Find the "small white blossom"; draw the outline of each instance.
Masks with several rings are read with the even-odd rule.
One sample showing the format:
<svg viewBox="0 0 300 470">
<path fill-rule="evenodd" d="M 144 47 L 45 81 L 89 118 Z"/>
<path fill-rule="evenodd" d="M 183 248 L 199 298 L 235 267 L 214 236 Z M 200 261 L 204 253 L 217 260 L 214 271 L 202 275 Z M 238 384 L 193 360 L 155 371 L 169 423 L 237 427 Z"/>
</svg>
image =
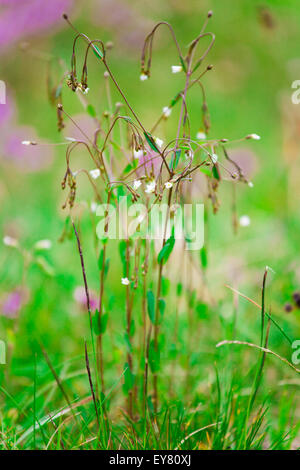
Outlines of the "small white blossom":
<svg viewBox="0 0 300 470">
<path fill-rule="evenodd" d="M 163 114 L 165 118 L 169 117 L 171 115 L 172 109 L 168 107 L 163 107 Z"/>
<path fill-rule="evenodd" d="M 182 70 L 182 66 L 174 65 L 172 65 L 171 68 L 173 74 L 178 73 L 180 73 Z"/>
<path fill-rule="evenodd" d="M 168 189 L 172 188 L 173 184 L 172 183 L 168 181 L 168 182 L 165 183 L 165 188 Z"/>
<path fill-rule="evenodd" d="M 17 247 L 18 245 L 18 241 L 12 237 L 8 236 L 4 236 L 3 241 L 3 243 L 7 246 L 13 247 Z"/>
<path fill-rule="evenodd" d="M 126 276 L 125 278 L 121 278 L 121 281 L 122 285 L 126 285 L 126 286 L 130 284 L 130 282 L 128 278 Z"/>
<path fill-rule="evenodd" d="M 133 189 L 136 190 L 140 187 L 142 183 L 141 182 L 140 180 L 135 180 L 133 183 Z"/>
<path fill-rule="evenodd" d="M 145 192 L 149 194 L 154 192 L 155 190 L 156 184 L 154 180 L 153 180 L 149 182 L 146 186 Z"/>
<path fill-rule="evenodd" d="M 156 144 L 157 144 L 159 148 L 161 148 L 164 142 L 164 141 L 157 137 L 154 139 Z"/>
<path fill-rule="evenodd" d="M 143 72 L 140 76 L 140 80 L 143 81 L 147 80 L 148 79 L 148 75 L 144 74 Z"/>
<path fill-rule="evenodd" d="M 253 134 L 249 134 L 247 137 L 248 139 L 259 140 L 262 138 L 258 135 L 254 133 Z"/>
<path fill-rule="evenodd" d="M 248 215 L 244 215 L 240 217 L 239 222 L 240 226 L 245 227 L 249 226 L 251 222 L 250 217 Z"/>
<path fill-rule="evenodd" d="M 211 157 L 213 164 L 215 164 L 218 160 L 218 155 L 214 153 L 213 153 Z"/>
<path fill-rule="evenodd" d="M 200 140 L 204 140 L 208 137 L 206 135 L 203 131 L 199 131 L 196 136 L 197 139 Z"/>
<path fill-rule="evenodd" d="M 97 209 L 98 206 L 96 202 L 93 201 L 91 204 L 90 209 L 92 213 L 95 213 Z"/>
<path fill-rule="evenodd" d="M 35 243 L 34 248 L 37 250 L 47 250 L 51 249 L 52 245 L 52 244 L 51 240 L 45 239 L 44 240 L 40 240 Z"/>
<path fill-rule="evenodd" d="M 31 141 L 25 140 L 23 140 L 22 143 L 22 145 L 26 145 L 27 146 L 31 145 Z"/>
<path fill-rule="evenodd" d="M 83 89 L 83 94 L 88 94 L 88 93 L 90 89 L 87 87 L 84 91 Z"/>
<path fill-rule="evenodd" d="M 89 173 L 93 179 L 97 179 L 100 175 L 100 170 L 98 169 L 93 169 L 95 170 L 90 170 Z"/>
<path fill-rule="evenodd" d="M 135 159 L 139 159 L 143 157 L 144 153 L 142 149 L 138 150 L 134 150 L 134 153 L 133 151 L 134 157 Z"/>
<path fill-rule="evenodd" d="M 249 187 L 251 188 L 255 187 L 254 186 L 253 182 L 249 181 L 248 184 Z"/>
</svg>

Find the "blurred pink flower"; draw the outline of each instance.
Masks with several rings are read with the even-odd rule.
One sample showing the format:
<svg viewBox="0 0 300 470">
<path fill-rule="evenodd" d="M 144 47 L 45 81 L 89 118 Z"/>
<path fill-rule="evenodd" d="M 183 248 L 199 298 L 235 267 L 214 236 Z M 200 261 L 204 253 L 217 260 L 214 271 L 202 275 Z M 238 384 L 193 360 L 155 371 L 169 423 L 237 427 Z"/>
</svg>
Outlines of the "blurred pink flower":
<svg viewBox="0 0 300 470">
<path fill-rule="evenodd" d="M 15 114 L 15 104 L 12 98 L 9 94 L 7 94 L 6 99 L 6 103 L 4 104 L 0 104 L 0 123 L 1 127 L 9 123 Z"/>
<path fill-rule="evenodd" d="M 81 309 L 86 310 L 87 306 L 85 288 L 81 286 L 79 286 L 75 288 L 73 296 L 76 302 L 77 302 Z M 89 290 L 90 302 L 90 307 L 93 312 L 97 307 L 98 303 L 96 295 L 94 291 Z"/>
<path fill-rule="evenodd" d="M 101 2 L 94 2 L 94 6 L 91 19 L 93 22 L 115 33 L 117 35 L 118 45 L 120 47 L 124 46 L 128 49 L 139 50 L 142 45 L 146 35 L 153 25 L 152 22 L 145 17 L 141 15 L 134 5 L 132 5 L 124 0 L 101 0 Z"/>
<path fill-rule="evenodd" d="M 2 309 L 1 314 L 6 317 L 12 319 L 17 318 L 20 310 L 23 305 L 27 300 L 28 297 L 26 292 L 22 288 L 18 288 L 8 294 L 2 306 Z"/>
<path fill-rule="evenodd" d="M 30 35 L 43 33 L 51 28 L 51 34 L 53 31 L 53 25 L 58 22 L 64 25 L 62 18 L 64 12 L 68 13 L 73 4 L 73 0 L 53 0 L 49 1 L 41 0 L 0 0 L 1 11 L 0 16 L 0 49 L 3 49 L 24 37 Z"/>
<path fill-rule="evenodd" d="M 146 147 L 146 153 L 142 156 L 139 159 L 139 166 L 143 165 L 138 171 L 139 176 L 146 175 L 144 174 L 149 175 L 153 169 L 153 171 L 155 176 L 158 174 L 162 163 L 162 159 L 160 155 L 156 152 Z"/>
<path fill-rule="evenodd" d="M 94 139 L 94 134 L 97 128 L 97 127 L 93 119 L 89 116 L 85 114 L 79 114 L 71 117 L 75 122 L 90 139 L 92 142 Z M 69 137 L 77 140 L 82 140 L 87 142 L 87 139 L 83 133 L 70 121 L 66 119 L 65 123 L 65 127 L 63 130 L 65 137 Z"/>
<path fill-rule="evenodd" d="M 38 138 L 35 129 L 28 126 L 19 126 L 11 128 L 1 135 L 3 141 L 3 159 L 13 163 L 21 170 L 27 172 L 42 170 L 48 167 L 52 161 L 53 157 L 53 151 L 51 146 L 43 145 L 45 142 Z M 40 145 L 31 145 L 27 146 L 22 144 L 22 141 L 27 141 L 25 140 L 38 141 Z"/>
</svg>

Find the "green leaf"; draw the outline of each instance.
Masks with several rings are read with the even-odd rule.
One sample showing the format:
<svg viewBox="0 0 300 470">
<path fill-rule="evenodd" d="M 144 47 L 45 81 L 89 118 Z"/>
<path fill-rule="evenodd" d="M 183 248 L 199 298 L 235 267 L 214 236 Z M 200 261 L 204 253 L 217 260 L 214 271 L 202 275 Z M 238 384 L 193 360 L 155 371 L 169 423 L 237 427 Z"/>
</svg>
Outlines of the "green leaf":
<svg viewBox="0 0 300 470">
<path fill-rule="evenodd" d="M 162 294 L 164 297 L 167 296 L 170 288 L 170 280 L 167 278 L 163 276 L 162 277 Z"/>
<path fill-rule="evenodd" d="M 160 369 L 160 354 L 159 347 L 158 345 L 156 349 L 155 346 L 154 340 L 151 340 L 149 347 L 149 365 L 152 372 L 153 373 L 158 372 Z"/>
<path fill-rule="evenodd" d="M 221 178 L 220 179 L 220 174 L 218 169 L 216 165 L 214 165 L 212 169 L 212 173 L 215 179 L 220 180 Z"/>
<path fill-rule="evenodd" d="M 92 48 L 95 55 L 102 60 L 103 58 L 103 54 L 100 50 L 98 46 L 93 44 L 93 47 Z"/>
<path fill-rule="evenodd" d="M 126 395 L 134 386 L 135 377 L 129 367 L 128 363 L 125 363 L 124 368 L 124 381 L 123 390 Z"/>
<path fill-rule="evenodd" d="M 165 244 L 159 253 L 158 258 L 158 263 L 162 263 L 165 264 L 169 257 L 174 247 L 175 242 L 175 238 L 172 234 L 170 238 L 166 240 Z"/>
<path fill-rule="evenodd" d="M 177 166 L 181 155 L 181 149 L 177 149 L 179 150 L 176 150 L 175 155 L 175 159 L 174 157 L 174 153 L 172 156 L 171 163 L 171 167 L 173 170 L 176 169 Z"/>
<path fill-rule="evenodd" d="M 176 289 L 176 293 L 178 297 L 180 297 L 182 293 L 182 289 L 183 289 L 182 283 L 178 283 Z"/>
<path fill-rule="evenodd" d="M 106 278 L 109 268 L 110 264 L 110 259 L 108 259 L 110 258 L 106 259 L 104 271 L 104 277 Z"/>
<path fill-rule="evenodd" d="M 164 314 L 165 309 L 166 305 L 166 303 L 164 299 L 160 298 L 158 302 L 159 311 L 161 316 L 161 318 Z"/>
<path fill-rule="evenodd" d="M 148 133 L 144 132 L 144 135 L 151 149 L 159 153 L 160 153 L 160 152 L 153 138 L 150 133 Z"/>
<path fill-rule="evenodd" d="M 147 295 L 147 300 L 148 314 L 150 319 L 153 324 L 155 324 L 155 298 L 153 292 L 150 290 L 148 290 Z"/>
<path fill-rule="evenodd" d="M 208 263 L 207 256 L 207 252 L 205 247 L 203 247 L 200 251 L 200 256 L 201 264 L 204 269 L 206 268 Z"/>
<path fill-rule="evenodd" d="M 92 324 L 94 333 L 98 336 L 105 333 L 107 327 L 108 317 L 108 313 L 105 313 L 101 315 L 101 320 L 100 318 L 98 309 L 97 308 L 93 317 Z"/>
<path fill-rule="evenodd" d="M 86 108 L 89 115 L 94 118 L 96 117 L 96 111 L 94 107 L 92 106 L 94 105 L 88 104 L 87 108 Z"/>
<path fill-rule="evenodd" d="M 204 168 L 200 168 L 200 172 L 201 172 L 210 177 L 212 176 L 212 174 L 211 169 L 207 167 L 202 167 Z"/>
<path fill-rule="evenodd" d="M 98 260 L 98 267 L 100 271 L 102 270 L 103 262 L 103 248 L 100 252 Z"/>
</svg>

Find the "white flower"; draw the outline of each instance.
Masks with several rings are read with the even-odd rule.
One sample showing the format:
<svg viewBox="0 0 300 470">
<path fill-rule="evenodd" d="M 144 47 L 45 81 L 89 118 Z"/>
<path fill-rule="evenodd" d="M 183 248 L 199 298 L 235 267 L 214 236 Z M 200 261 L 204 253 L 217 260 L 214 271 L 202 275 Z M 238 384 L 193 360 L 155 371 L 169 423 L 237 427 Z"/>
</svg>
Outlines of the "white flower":
<svg viewBox="0 0 300 470">
<path fill-rule="evenodd" d="M 249 134 L 247 137 L 248 139 L 259 140 L 262 138 L 258 135 L 254 133 L 253 134 Z"/>
<path fill-rule="evenodd" d="M 96 213 L 97 207 L 98 207 L 97 203 L 93 201 L 91 204 L 90 209 L 92 213 Z"/>
<path fill-rule="evenodd" d="M 84 91 L 83 89 L 83 94 L 88 94 L 88 93 L 90 89 L 87 87 Z"/>
<path fill-rule="evenodd" d="M 172 109 L 168 107 L 163 107 L 163 114 L 165 118 L 169 117 L 171 115 Z"/>
<path fill-rule="evenodd" d="M 125 278 L 121 278 L 121 281 L 122 285 L 126 285 L 126 286 L 130 284 L 130 282 L 128 278 L 126 276 Z"/>
<path fill-rule="evenodd" d="M 95 170 L 90 170 L 89 173 L 93 179 L 97 179 L 100 175 L 100 170 L 98 169 L 93 169 Z"/>
<path fill-rule="evenodd" d="M 141 182 L 140 180 L 135 180 L 133 183 L 133 189 L 136 190 L 140 187 L 142 183 Z"/>
<path fill-rule="evenodd" d="M 239 222 L 240 226 L 245 227 L 249 226 L 251 222 L 250 217 L 248 215 L 244 215 L 240 217 Z"/>
<path fill-rule="evenodd" d="M 172 65 L 171 68 L 173 74 L 178 73 L 182 71 L 182 66 L 174 65 Z"/>
<path fill-rule="evenodd" d="M 144 74 L 143 72 L 140 76 L 140 80 L 143 81 L 147 80 L 148 79 L 148 75 Z"/>
<path fill-rule="evenodd" d="M 155 190 L 156 184 L 154 180 L 153 180 L 149 182 L 146 186 L 145 192 L 149 194 L 154 192 Z"/>
<path fill-rule="evenodd" d="M 164 141 L 160 139 L 157 137 L 153 140 L 155 140 L 155 142 L 159 148 L 161 148 L 164 142 Z"/>
<path fill-rule="evenodd" d="M 249 181 L 248 184 L 249 187 L 251 188 L 255 187 L 254 186 L 253 182 Z"/>
<path fill-rule="evenodd" d="M 206 134 L 202 131 L 199 131 L 196 136 L 197 139 L 199 140 L 203 140 L 207 138 Z"/>
<path fill-rule="evenodd" d="M 25 140 L 23 142 L 22 140 L 22 145 L 26 145 L 27 146 L 31 145 L 31 141 Z"/>
<path fill-rule="evenodd" d="M 218 155 L 214 153 L 211 155 L 211 158 L 214 165 L 218 160 Z"/>
<path fill-rule="evenodd" d="M 40 240 L 35 243 L 34 248 L 37 250 L 47 250 L 51 249 L 52 245 L 52 244 L 51 240 L 45 239 L 44 240 Z"/>
<path fill-rule="evenodd" d="M 4 236 L 3 241 L 3 243 L 7 246 L 13 247 L 17 247 L 18 245 L 18 241 L 12 237 L 8 236 Z"/>
<path fill-rule="evenodd" d="M 142 149 L 138 150 L 134 150 L 133 154 L 135 159 L 139 159 L 143 157 L 144 153 Z"/>
<path fill-rule="evenodd" d="M 172 183 L 168 181 L 168 182 L 165 183 L 165 188 L 168 189 L 172 188 L 173 184 Z"/>
</svg>

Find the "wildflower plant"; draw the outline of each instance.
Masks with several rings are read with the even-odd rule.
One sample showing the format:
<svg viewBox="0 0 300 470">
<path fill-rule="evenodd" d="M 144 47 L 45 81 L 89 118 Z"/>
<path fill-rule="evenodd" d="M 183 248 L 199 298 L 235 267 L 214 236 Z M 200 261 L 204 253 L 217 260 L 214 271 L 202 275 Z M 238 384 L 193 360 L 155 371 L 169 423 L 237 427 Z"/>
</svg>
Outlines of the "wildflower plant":
<svg viewBox="0 0 300 470">
<path fill-rule="evenodd" d="M 92 52 L 103 69 L 106 90 L 111 104 L 110 87 L 115 87 L 121 100 L 116 106 L 104 111 L 102 121 L 98 118 L 92 103 L 85 100 L 85 108 L 97 123 L 97 129 L 92 140 L 81 128 L 82 139 L 70 139 L 66 152 L 66 171 L 62 181 L 62 189 L 69 191 L 63 207 L 69 211 L 68 219 L 72 224 L 76 237 L 84 283 L 91 332 L 92 350 L 95 366 L 93 375 L 88 367 L 90 384 L 100 427 L 107 430 L 107 389 L 103 338 L 109 328 L 109 313 L 105 307 L 106 300 L 105 287 L 109 281 L 110 242 L 109 238 L 110 206 L 119 209 L 121 197 L 126 197 L 132 206 L 142 203 L 146 209 L 144 219 L 148 218 L 155 205 L 166 204 L 164 227 L 157 255 L 152 240 L 140 237 L 143 216 L 139 219 L 134 233 L 130 234 L 126 225 L 124 239 L 119 242 L 119 250 L 123 271 L 120 276 L 126 314 L 124 342 L 127 351 L 123 371 L 123 390 L 127 398 L 127 413 L 130 420 L 136 419 L 140 415 L 146 419 L 149 414 L 155 417 L 160 410 L 159 383 L 162 372 L 160 357 L 164 346 L 160 332 L 165 318 L 174 303 L 174 299 L 166 294 L 167 270 L 172 262 L 172 254 L 176 239 L 174 216 L 179 204 L 184 204 L 194 177 L 200 173 L 205 177 L 207 186 L 207 198 L 211 201 L 213 212 L 217 212 L 219 206 L 218 191 L 223 179 L 230 180 L 234 186 L 238 183 L 251 185 L 244 175 L 242 169 L 230 157 L 228 148 L 232 142 L 225 138 L 209 138 L 211 124 L 204 83 L 213 66 L 206 63 L 208 55 L 215 42 L 215 34 L 205 31 L 213 12 L 209 12 L 198 36 L 191 41 L 184 57 L 172 26 L 166 22 L 159 22 L 147 36 L 142 49 L 140 77 L 141 82 L 151 78 L 151 68 L 154 51 L 154 38 L 159 29 L 167 29 L 175 46 L 174 64 L 171 69 L 172 74 L 182 74 L 184 85 L 162 110 L 161 114 L 151 128 L 146 128 L 141 117 L 134 110 L 109 65 L 109 51 L 101 39 L 90 39 L 85 33 L 80 33 L 65 14 L 65 19 L 75 33 L 71 57 L 71 67 L 66 79 L 67 86 L 76 94 L 88 95 L 89 87 L 88 59 Z M 100 279 L 98 308 L 92 312 L 81 238 L 77 227 L 79 222 L 73 214 L 73 209 L 76 203 L 78 173 L 84 173 L 91 184 L 94 194 L 94 204 L 102 204 L 105 209 L 103 234 L 97 232 L 96 254 Z M 196 136 L 191 135 L 191 119 L 186 98 L 192 88 L 198 88 L 202 101 L 201 111 L 202 115 Z M 161 123 L 174 117 L 172 112 L 175 107 L 180 108 L 176 132 L 168 142 L 161 138 Z M 93 170 L 73 168 L 71 157 L 76 147 L 81 147 L 92 161 Z M 60 82 L 57 95 L 58 130 L 62 130 L 68 118 L 77 128 L 79 127 L 62 104 L 62 87 Z M 179 281 L 177 291 L 178 298 L 185 294 L 189 297 L 189 287 L 183 280 L 184 290 Z M 79 40 L 87 45 L 83 58 L 79 59 L 77 49 Z M 122 129 L 122 125 L 126 130 L 126 138 L 117 139 L 116 128 Z M 249 134 L 244 139 L 258 139 L 257 134 Z M 235 173 L 226 167 L 228 161 L 236 169 Z M 182 246 L 184 251 L 189 241 L 187 235 Z M 141 335 L 136 330 L 136 324 L 141 324 Z M 205 255 L 203 247 L 201 256 L 203 261 Z M 82 70 L 77 65 L 83 60 Z M 191 319 L 190 326 L 192 335 L 193 323 Z"/>
</svg>

